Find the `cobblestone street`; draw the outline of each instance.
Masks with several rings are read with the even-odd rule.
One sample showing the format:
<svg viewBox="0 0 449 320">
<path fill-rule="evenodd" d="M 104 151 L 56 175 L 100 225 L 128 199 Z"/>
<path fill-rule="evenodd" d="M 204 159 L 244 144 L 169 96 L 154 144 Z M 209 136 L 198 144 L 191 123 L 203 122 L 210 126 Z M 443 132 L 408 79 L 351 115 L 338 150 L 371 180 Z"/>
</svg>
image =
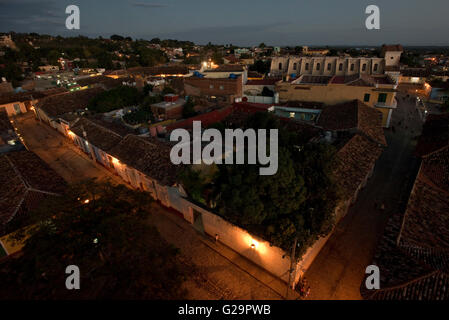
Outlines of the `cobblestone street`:
<svg viewBox="0 0 449 320">
<path fill-rule="evenodd" d="M 286 285 L 273 276 L 228 248 L 211 240 L 203 235 L 198 234 L 189 224 L 169 209 L 155 203 L 153 212 L 148 221 L 157 227 L 163 237 L 181 250 L 181 260 L 188 270 L 195 270 L 184 284 L 189 292 L 189 299 L 283 299 L 286 292 Z M 94 162 L 56 131 L 45 124 L 38 123 L 30 113 L 15 120 L 15 125 L 25 141 L 28 148 L 34 152 L 67 181 L 71 183 L 90 178 L 97 178 L 101 180 L 109 180 L 114 183 L 125 183 L 121 179 L 100 165 Z M 297 298 L 297 294 L 292 293 L 289 298 Z"/>
<path fill-rule="evenodd" d="M 350 208 L 347 214 L 338 224 L 334 232 L 305 275 L 311 287 L 311 293 L 308 299 L 331 299 L 335 300 L 352 299 L 361 299 L 360 286 L 365 273 L 365 269 L 371 262 L 377 242 L 382 235 L 389 216 L 397 209 L 402 193 L 407 192 L 409 183 L 414 181 L 408 176 L 416 174 L 416 160 L 412 155 L 416 142 L 415 137 L 420 134 L 422 122 L 416 107 L 414 98 L 408 98 L 398 95 L 398 108 L 393 112 L 392 121 L 392 128 L 384 130 L 388 145 L 377 162 L 373 175 L 360 193 L 357 200 Z"/>
</svg>

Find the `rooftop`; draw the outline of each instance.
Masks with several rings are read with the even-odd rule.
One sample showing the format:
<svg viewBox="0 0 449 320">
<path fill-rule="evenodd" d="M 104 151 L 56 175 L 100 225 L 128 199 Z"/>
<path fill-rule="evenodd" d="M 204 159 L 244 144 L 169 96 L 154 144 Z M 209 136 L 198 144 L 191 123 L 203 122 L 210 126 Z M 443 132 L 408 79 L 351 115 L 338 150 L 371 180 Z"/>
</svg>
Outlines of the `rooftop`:
<svg viewBox="0 0 449 320">
<path fill-rule="evenodd" d="M 90 143 L 100 149 L 104 151 L 108 151 L 116 145 L 119 144 L 123 137 L 118 133 L 103 126 L 98 123 L 83 117 L 75 123 L 75 125 L 69 129 L 78 136 L 86 139 Z M 86 133 L 86 136 L 83 134 Z"/>
<path fill-rule="evenodd" d="M 368 138 L 377 143 L 386 146 L 387 144 L 383 131 L 382 122 L 382 113 L 374 108 L 366 105 L 359 100 L 354 100 L 349 102 L 324 107 L 318 119 L 317 125 L 324 128 L 325 130 L 338 131 L 355 130 L 364 135 Z"/>
<path fill-rule="evenodd" d="M 15 93 L 1 95 L 0 98 L 0 105 L 16 102 L 21 102 L 44 98 L 50 96 L 59 94 L 67 92 L 68 91 L 64 88 L 53 88 L 48 90 L 40 91 L 31 91 Z"/>
<path fill-rule="evenodd" d="M 14 218 L 16 214 L 27 211 L 36 207 L 42 197 L 57 194 L 63 192 L 66 185 L 63 179 L 36 155 L 28 151 L 18 151 L 0 155 L 0 206 L 2 209 L 0 212 L 0 225 L 4 225 Z"/>
<path fill-rule="evenodd" d="M 83 110 L 87 107 L 90 100 L 100 93 L 104 91 L 102 88 L 93 88 L 91 89 L 81 90 L 47 97 L 40 101 L 37 106 L 45 112 L 48 116 L 52 117 L 56 117 L 64 114 L 70 112 L 78 111 L 79 110 Z"/>
<path fill-rule="evenodd" d="M 170 157 L 171 145 L 153 138 L 146 138 L 133 135 L 127 135 L 123 140 L 109 151 L 110 154 L 122 162 L 164 185 L 171 186 L 175 183 L 179 172 L 181 170 L 181 166 L 172 164 Z"/>
<path fill-rule="evenodd" d="M 434 152 L 444 147 L 449 145 L 449 113 L 444 113 L 446 114 L 436 115 L 432 114 L 428 115 L 425 124 L 423 125 L 423 129 L 416 148 L 416 154 L 419 156 L 424 156 Z"/>
<path fill-rule="evenodd" d="M 361 291 L 367 299 L 390 300 L 449 300 L 449 293 L 447 289 L 449 284 L 449 152 L 449 145 L 423 159 L 420 170 L 416 179 L 404 214 L 398 213 L 393 214 L 375 254 L 374 263 L 380 267 L 383 272 L 381 279 L 381 289 L 371 293 Z"/>
<path fill-rule="evenodd" d="M 342 193 L 345 200 L 353 198 L 357 190 L 364 180 L 374 167 L 376 161 L 380 156 L 383 150 L 383 148 L 360 134 L 354 134 L 349 140 L 337 153 L 337 165 L 334 172 L 337 184 Z"/>
</svg>

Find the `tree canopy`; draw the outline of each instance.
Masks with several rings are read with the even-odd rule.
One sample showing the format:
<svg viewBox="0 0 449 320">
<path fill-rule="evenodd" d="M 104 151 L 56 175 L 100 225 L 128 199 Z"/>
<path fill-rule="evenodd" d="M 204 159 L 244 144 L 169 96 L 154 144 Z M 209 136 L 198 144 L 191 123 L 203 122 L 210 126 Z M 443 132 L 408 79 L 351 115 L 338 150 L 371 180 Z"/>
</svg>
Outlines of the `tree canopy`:
<svg viewBox="0 0 449 320">
<path fill-rule="evenodd" d="M 201 184 L 199 174 L 184 175 L 185 179 L 191 179 L 190 183 L 183 183 L 191 197 L 195 197 L 197 202 L 209 203 L 212 209 L 231 222 L 240 226 L 274 244 L 288 250 L 296 237 L 298 244 L 297 255 L 302 253 L 320 236 L 327 234 L 332 228 L 334 221 L 334 211 L 338 197 L 332 174 L 333 162 L 335 151 L 331 145 L 316 143 L 309 143 L 300 134 L 286 129 L 279 119 L 268 113 L 256 113 L 248 118 L 241 127 L 245 129 L 249 128 L 260 129 L 278 129 L 279 137 L 278 164 L 278 170 L 276 174 L 271 176 L 260 176 L 259 171 L 259 165 L 217 165 L 218 171 L 214 176 L 211 183 Z M 199 197 L 201 193 L 210 195 L 208 201 Z M 224 126 L 215 126 L 220 130 Z"/>
<path fill-rule="evenodd" d="M 125 86 L 119 86 L 119 87 L 103 92 L 96 96 L 90 101 L 88 106 L 89 110 L 98 112 L 103 113 L 129 106 L 137 106 L 142 100 L 142 95 L 135 87 Z"/>
<path fill-rule="evenodd" d="M 16 236 L 26 242 L 20 257 L 7 262 L 0 267 L 1 292 L 7 292 L 9 298 L 42 299 L 87 299 L 100 298 L 123 299 L 179 299 L 184 297 L 182 286 L 184 275 L 177 256 L 178 250 L 167 243 L 159 234 L 156 228 L 146 222 L 151 210 L 150 194 L 129 189 L 122 185 L 118 186 L 90 181 L 71 187 L 64 196 L 48 199 L 33 215 L 33 225 Z M 65 283 L 66 275 L 65 270 L 68 265 L 77 265 L 80 270 L 80 290 L 66 290 Z"/>
</svg>

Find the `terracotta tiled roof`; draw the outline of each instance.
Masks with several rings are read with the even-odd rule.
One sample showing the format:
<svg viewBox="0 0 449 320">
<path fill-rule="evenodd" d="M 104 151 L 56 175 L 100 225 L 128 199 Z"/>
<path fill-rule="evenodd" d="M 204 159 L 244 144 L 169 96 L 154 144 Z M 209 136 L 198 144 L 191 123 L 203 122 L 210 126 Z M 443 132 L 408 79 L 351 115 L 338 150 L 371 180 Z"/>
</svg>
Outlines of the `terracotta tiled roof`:
<svg viewBox="0 0 449 320">
<path fill-rule="evenodd" d="M 446 114 L 436 115 L 432 114 L 428 116 L 425 123 L 423 127 L 422 133 L 418 141 L 416 149 L 416 154 L 421 157 L 427 155 L 436 151 L 444 147 L 449 145 L 449 113 L 444 113 Z"/>
<path fill-rule="evenodd" d="M 338 131 L 347 130 L 357 130 L 376 142 L 383 145 L 387 145 L 382 127 L 382 113 L 374 108 L 366 105 L 357 99 L 349 102 L 324 107 L 318 119 L 317 125 L 322 127 L 326 130 Z"/>
<path fill-rule="evenodd" d="M 441 290 L 441 288 L 449 288 L 449 277 L 447 274 L 440 272 L 434 272 L 430 274 L 410 282 L 405 285 L 400 286 L 383 290 L 376 291 L 371 298 L 373 300 L 410 300 L 414 301 L 421 300 L 449 300 L 449 290 Z"/>
<path fill-rule="evenodd" d="M 424 158 L 422 166 L 422 172 L 434 185 L 442 190 L 445 190 L 449 192 L 449 145 L 436 152 L 426 156 Z"/>
<path fill-rule="evenodd" d="M 215 110 L 205 113 L 186 119 L 180 121 L 169 125 L 165 128 L 169 131 L 179 128 L 191 129 L 193 125 L 193 121 L 201 121 L 201 127 L 205 128 L 213 124 L 221 121 L 232 113 L 233 109 L 231 106 L 228 106 L 223 108 Z"/>
<path fill-rule="evenodd" d="M 361 291 L 364 296 L 369 299 L 396 300 L 449 300 L 449 178 L 449 146 L 424 159 L 417 177 L 404 214 L 394 213 L 387 226 L 386 230 L 375 255 L 374 263 L 382 270 L 381 289 L 373 292 Z"/>
<path fill-rule="evenodd" d="M 400 235 L 400 245 L 425 248 L 447 249 L 449 255 L 449 192 L 443 192 L 439 189 L 435 188 L 430 184 L 426 180 L 425 174 L 421 172 L 416 181 L 408 205 L 404 218 L 403 224 Z"/>
<path fill-rule="evenodd" d="M 337 165 L 334 173 L 336 178 L 337 183 L 345 199 L 352 199 L 363 182 L 373 169 L 376 161 L 380 156 L 383 150 L 378 144 L 373 142 L 360 134 L 355 134 L 337 153 Z"/>
<path fill-rule="evenodd" d="M 68 91 L 64 88 L 53 88 L 48 90 L 40 91 L 30 91 L 10 94 L 2 95 L 0 97 L 0 105 L 15 102 L 21 102 L 33 100 L 37 99 L 41 99 L 46 97 L 63 93 Z"/>
<path fill-rule="evenodd" d="M 71 129 L 76 135 L 87 140 L 91 144 L 104 151 L 107 151 L 119 144 L 123 137 L 117 133 L 98 124 L 88 119 L 84 118 L 80 118 Z M 83 135 L 86 133 L 86 136 Z"/>
<path fill-rule="evenodd" d="M 4 154 L 0 156 L 0 225 L 6 224 L 17 214 L 33 209 L 38 204 L 38 200 L 47 195 L 52 194 L 57 194 L 63 192 L 66 185 L 63 179 L 38 157 L 34 153 L 27 151 L 18 151 Z"/>
<path fill-rule="evenodd" d="M 62 115 L 66 113 L 84 109 L 87 107 L 90 100 L 100 93 L 104 91 L 102 88 L 93 88 L 89 89 L 71 92 L 66 93 L 48 97 L 45 98 L 36 105 L 45 112 L 48 116 L 52 117 L 56 117 Z"/>
<path fill-rule="evenodd" d="M 171 144 L 163 142 L 156 139 L 140 137 L 133 135 L 127 135 L 121 142 L 110 150 L 109 153 L 127 165 L 146 175 L 151 178 L 156 180 L 163 185 L 170 186 L 175 183 L 181 167 L 180 165 L 173 165 L 170 159 Z"/>
</svg>

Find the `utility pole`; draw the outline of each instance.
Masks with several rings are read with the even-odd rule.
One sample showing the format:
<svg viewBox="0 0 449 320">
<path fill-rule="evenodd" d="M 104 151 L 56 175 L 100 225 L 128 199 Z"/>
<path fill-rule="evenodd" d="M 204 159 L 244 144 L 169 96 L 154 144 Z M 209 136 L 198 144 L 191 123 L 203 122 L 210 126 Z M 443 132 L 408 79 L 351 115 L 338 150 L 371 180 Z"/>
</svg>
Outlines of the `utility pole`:
<svg viewBox="0 0 449 320">
<path fill-rule="evenodd" d="M 294 279 L 292 279 L 292 275 L 295 269 L 296 256 L 297 238 L 298 237 L 295 237 L 291 255 L 290 260 L 289 279 L 287 287 L 286 299 L 288 299 L 289 293 L 290 288 L 291 290 L 292 285 L 292 281 L 294 281 Z"/>
</svg>

